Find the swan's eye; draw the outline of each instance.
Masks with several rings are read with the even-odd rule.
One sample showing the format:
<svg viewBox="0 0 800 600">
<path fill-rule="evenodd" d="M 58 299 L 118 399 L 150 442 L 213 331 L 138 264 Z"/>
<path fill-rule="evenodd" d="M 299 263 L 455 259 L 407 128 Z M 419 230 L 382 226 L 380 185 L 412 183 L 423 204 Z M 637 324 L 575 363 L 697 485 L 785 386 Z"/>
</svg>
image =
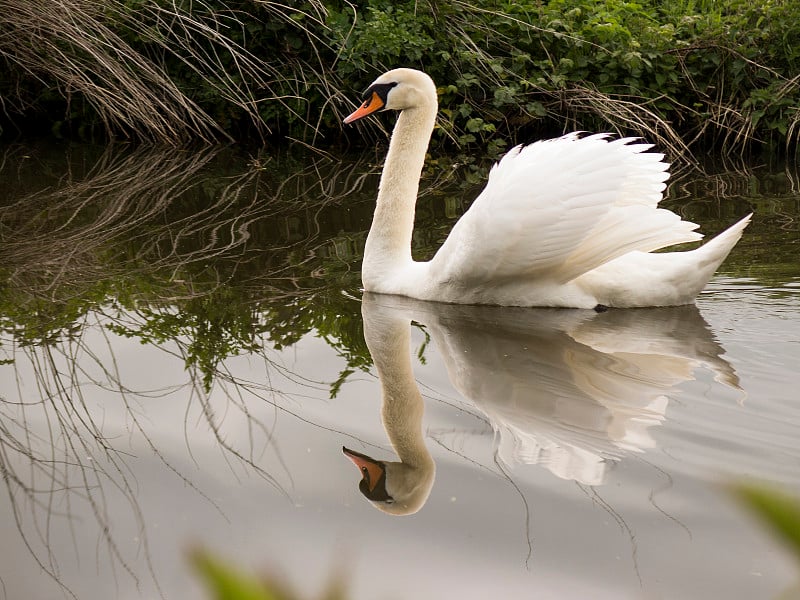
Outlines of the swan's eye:
<svg viewBox="0 0 800 600">
<path fill-rule="evenodd" d="M 380 84 L 374 84 L 368 88 L 364 95 L 363 101 L 367 102 L 371 100 L 374 93 L 378 96 L 385 106 L 389 91 L 399 84 L 396 82 L 390 82 L 392 83 Z"/>
</svg>

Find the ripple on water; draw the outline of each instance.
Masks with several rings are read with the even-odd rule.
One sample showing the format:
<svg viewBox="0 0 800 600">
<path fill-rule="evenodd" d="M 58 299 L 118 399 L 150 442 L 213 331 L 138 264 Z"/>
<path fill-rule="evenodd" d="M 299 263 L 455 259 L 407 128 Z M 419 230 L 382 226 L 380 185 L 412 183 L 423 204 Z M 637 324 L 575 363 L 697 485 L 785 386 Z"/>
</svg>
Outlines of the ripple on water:
<svg viewBox="0 0 800 600">
<path fill-rule="evenodd" d="M 684 445 L 694 457 L 702 456 L 710 471 L 771 479 L 800 490 L 800 450 L 797 444 L 797 432 L 800 428 L 800 398 L 797 391 L 800 380 L 800 283 L 792 281 L 784 285 L 761 285 L 752 278 L 716 277 L 698 300 L 698 306 L 725 352 L 724 358 L 732 365 L 741 381 L 742 395 L 736 400 L 707 381 L 708 375 L 698 374 L 698 380 L 687 386 L 681 402 L 670 411 L 670 417 L 683 421 L 678 431 L 665 432 L 678 438 L 667 445 Z"/>
</svg>

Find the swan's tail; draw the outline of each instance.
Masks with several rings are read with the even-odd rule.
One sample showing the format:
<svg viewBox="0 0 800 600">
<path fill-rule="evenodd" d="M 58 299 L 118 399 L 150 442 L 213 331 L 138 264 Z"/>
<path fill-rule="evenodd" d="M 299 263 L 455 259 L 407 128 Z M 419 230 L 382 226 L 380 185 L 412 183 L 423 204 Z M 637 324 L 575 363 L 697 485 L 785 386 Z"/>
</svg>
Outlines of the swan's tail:
<svg viewBox="0 0 800 600">
<path fill-rule="evenodd" d="M 612 261 L 581 277 L 579 281 L 584 288 L 590 290 L 601 304 L 618 307 L 682 305 L 692 303 L 740 238 L 752 215 L 747 216 L 695 250 L 657 253 L 633 252 Z"/>
<path fill-rule="evenodd" d="M 673 263 L 674 269 L 670 275 L 677 296 L 672 300 L 671 304 L 683 304 L 692 302 L 705 286 L 742 236 L 743 231 L 749 223 L 753 213 L 751 213 L 695 250 L 684 252 L 667 253 L 650 255 L 665 257 Z"/>
<path fill-rule="evenodd" d="M 752 216 L 752 212 L 739 221 L 692 252 L 696 255 L 696 265 L 699 270 L 708 271 L 708 278 L 710 278 L 742 236 L 743 231 L 749 223 Z"/>
</svg>

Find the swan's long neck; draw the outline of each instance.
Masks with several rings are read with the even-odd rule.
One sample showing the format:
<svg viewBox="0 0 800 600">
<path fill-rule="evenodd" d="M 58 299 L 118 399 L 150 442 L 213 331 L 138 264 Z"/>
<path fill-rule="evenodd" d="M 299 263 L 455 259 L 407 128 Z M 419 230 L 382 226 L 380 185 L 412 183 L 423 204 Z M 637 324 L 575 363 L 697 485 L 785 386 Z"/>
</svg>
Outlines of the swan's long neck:
<svg viewBox="0 0 800 600">
<path fill-rule="evenodd" d="M 385 281 L 398 271 L 412 263 L 411 244 L 419 182 L 430 137 L 434 127 L 437 110 L 437 101 L 435 95 L 418 106 L 401 111 L 394 129 L 381 178 L 376 207 L 371 228 L 366 241 L 362 271 L 362 280 L 366 291 L 387 291 L 380 288 L 379 281 Z"/>
<path fill-rule="evenodd" d="M 408 467 L 428 471 L 433 470 L 433 460 L 425 445 L 422 430 L 424 403 L 413 373 L 410 356 L 410 320 L 386 314 L 368 314 L 364 311 L 365 338 L 381 382 L 383 399 L 382 408 L 383 424 L 390 441 L 402 463 Z"/>
</svg>

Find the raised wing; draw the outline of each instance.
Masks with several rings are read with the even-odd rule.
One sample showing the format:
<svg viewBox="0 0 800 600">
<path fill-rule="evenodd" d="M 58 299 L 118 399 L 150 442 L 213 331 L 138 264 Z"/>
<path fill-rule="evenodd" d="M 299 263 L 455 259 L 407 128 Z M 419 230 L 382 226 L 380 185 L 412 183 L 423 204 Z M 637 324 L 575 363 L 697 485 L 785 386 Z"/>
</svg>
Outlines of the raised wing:
<svg viewBox="0 0 800 600">
<path fill-rule="evenodd" d="M 648 251 L 678 243 L 700 239 L 701 235 L 693 231 L 698 225 L 682 221 L 674 212 L 656 208 L 669 175 L 662 154 L 644 152 L 652 146 L 628 138 L 609 140 L 606 133 L 584 137 L 570 135 L 512 149 L 493 167 L 486 187 L 467 212 L 463 215 L 431 262 L 431 275 L 440 281 L 458 282 L 465 285 L 500 284 L 511 279 L 535 277 L 563 283 L 632 250 Z"/>
</svg>

